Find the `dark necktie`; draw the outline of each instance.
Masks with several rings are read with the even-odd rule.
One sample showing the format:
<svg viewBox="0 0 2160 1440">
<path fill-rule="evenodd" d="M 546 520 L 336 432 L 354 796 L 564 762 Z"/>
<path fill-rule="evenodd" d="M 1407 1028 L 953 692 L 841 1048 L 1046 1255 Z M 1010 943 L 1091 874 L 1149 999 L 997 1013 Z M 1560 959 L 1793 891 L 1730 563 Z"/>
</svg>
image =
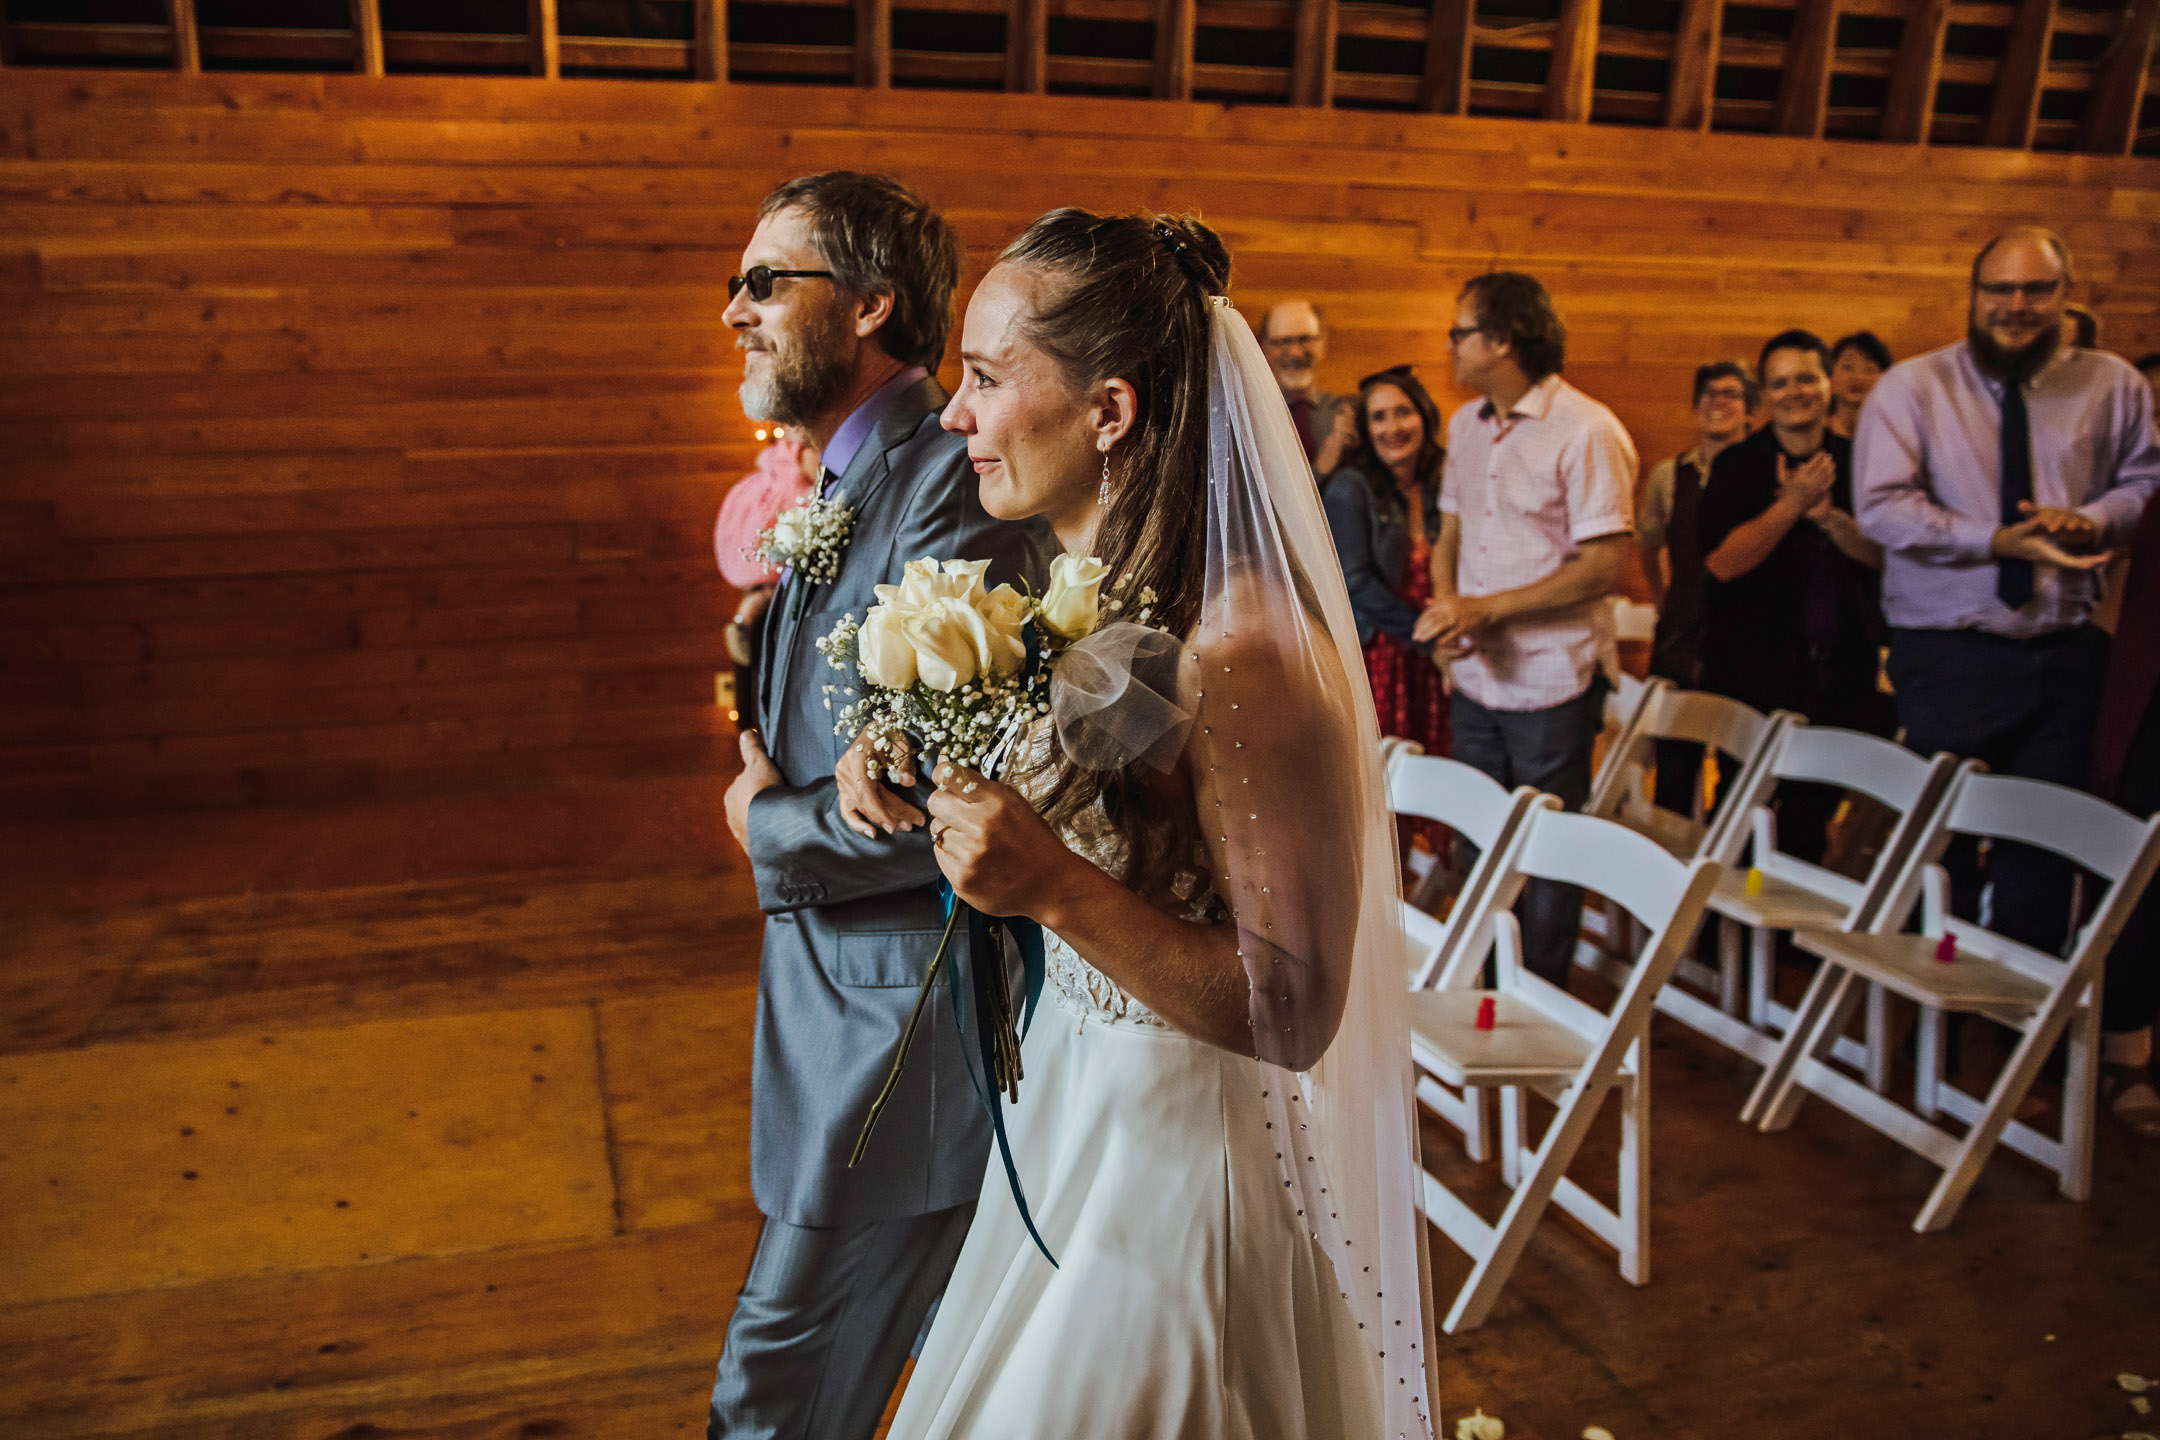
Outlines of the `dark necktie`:
<svg viewBox="0 0 2160 1440">
<path fill-rule="evenodd" d="M 2033 499 L 2029 417 L 2021 383 L 2013 379 L 2006 383 L 2003 397 L 2000 432 L 2000 515 L 2003 526 L 2017 525 L 2027 518 L 2019 507 Z M 1997 593 L 2002 602 L 2012 610 L 2020 608 L 2034 595 L 2034 569 L 2031 560 L 2004 557 L 1998 561 Z"/>
</svg>

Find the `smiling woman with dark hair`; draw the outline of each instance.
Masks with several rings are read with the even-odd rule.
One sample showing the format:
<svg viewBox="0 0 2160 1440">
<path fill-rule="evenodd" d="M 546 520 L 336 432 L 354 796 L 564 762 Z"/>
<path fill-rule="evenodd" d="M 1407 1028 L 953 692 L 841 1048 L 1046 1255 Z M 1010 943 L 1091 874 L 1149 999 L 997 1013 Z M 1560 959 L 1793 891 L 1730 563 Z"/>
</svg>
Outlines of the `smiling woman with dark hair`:
<svg viewBox="0 0 2160 1440">
<path fill-rule="evenodd" d="M 1417 617 L 1433 595 L 1429 561 L 1432 541 L 1439 532 L 1439 488 L 1443 460 L 1438 409 L 1411 365 L 1399 365 L 1366 377 L 1360 383 L 1355 412 L 1357 443 L 1347 462 L 1329 477 L 1322 496 L 1328 523 L 1344 573 L 1382 733 L 1412 739 L 1434 754 L 1448 753 L 1448 699 L 1432 643 L 1413 639 Z"/>
</svg>

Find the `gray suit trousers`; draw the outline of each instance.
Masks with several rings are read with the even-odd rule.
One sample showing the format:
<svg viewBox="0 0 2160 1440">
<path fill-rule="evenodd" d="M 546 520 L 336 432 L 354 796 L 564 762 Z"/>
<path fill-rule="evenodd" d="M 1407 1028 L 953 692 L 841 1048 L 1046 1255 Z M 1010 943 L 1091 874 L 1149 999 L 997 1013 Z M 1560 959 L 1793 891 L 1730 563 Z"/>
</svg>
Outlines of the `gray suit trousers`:
<svg viewBox="0 0 2160 1440">
<path fill-rule="evenodd" d="M 950 1276 L 976 1206 L 972 1202 L 952 1209 L 851 1226 L 805 1227 L 770 1218 L 765 1222 L 727 1333 L 708 1420 L 707 1440 L 869 1440 L 881 1419 L 926 1316 Z"/>
</svg>

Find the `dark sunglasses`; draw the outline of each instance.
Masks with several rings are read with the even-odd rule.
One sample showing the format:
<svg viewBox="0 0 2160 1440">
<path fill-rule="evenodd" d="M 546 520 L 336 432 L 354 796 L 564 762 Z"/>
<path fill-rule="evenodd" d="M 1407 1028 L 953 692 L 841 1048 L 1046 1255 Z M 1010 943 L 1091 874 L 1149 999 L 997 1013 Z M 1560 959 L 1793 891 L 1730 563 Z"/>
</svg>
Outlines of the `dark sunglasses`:
<svg viewBox="0 0 2160 1440">
<path fill-rule="evenodd" d="M 1402 363 L 1367 375 L 1358 382 L 1358 387 L 1361 391 L 1378 383 L 1392 383 L 1404 380 L 1414 380 L 1418 378 L 1417 366 L 1411 363 Z"/>
<path fill-rule="evenodd" d="M 778 270 L 761 265 L 752 267 L 747 273 L 731 276 L 728 283 L 728 295 L 731 302 L 743 288 L 747 288 L 753 301 L 763 303 L 771 298 L 774 280 L 781 278 L 831 277 L 832 272 L 819 270 Z"/>
</svg>

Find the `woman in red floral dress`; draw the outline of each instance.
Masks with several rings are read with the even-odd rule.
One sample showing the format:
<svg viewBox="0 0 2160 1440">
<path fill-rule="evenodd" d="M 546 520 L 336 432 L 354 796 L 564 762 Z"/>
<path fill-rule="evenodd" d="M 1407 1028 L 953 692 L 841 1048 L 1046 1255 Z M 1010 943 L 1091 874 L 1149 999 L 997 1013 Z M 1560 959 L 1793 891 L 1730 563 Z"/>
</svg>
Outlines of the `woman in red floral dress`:
<svg viewBox="0 0 2160 1440">
<path fill-rule="evenodd" d="M 1443 457 L 1439 411 L 1411 366 L 1403 364 L 1367 377 L 1361 382 L 1355 412 L 1357 443 L 1343 465 L 1328 476 L 1322 496 L 1357 623 L 1382 734 L 1415 740 L 1430 754 L 1446 755 L 1450 748 L 1449 710 L 1443 675 L 1430 644 L 1412 638 L 1416 619 L 1433 594 L 1428 561 L 1432 541 L 1439 531 L 1438 501 Z M 1446 831 L 1430 822 L 1405 822 L 1407 834 L 1421 835 L 1438 852 Z"/>
</svg>

